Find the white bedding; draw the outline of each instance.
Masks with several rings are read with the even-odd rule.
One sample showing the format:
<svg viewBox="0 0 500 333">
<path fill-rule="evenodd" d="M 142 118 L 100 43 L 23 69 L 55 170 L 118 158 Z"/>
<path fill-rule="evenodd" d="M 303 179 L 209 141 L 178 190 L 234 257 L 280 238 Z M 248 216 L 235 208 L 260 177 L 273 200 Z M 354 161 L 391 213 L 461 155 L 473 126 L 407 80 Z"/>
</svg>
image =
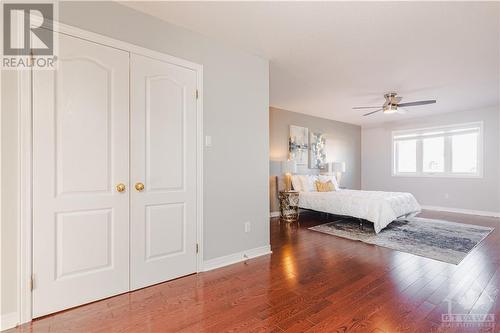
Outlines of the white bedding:
<svg viewBox="0 0 500 333">
<path fill-rule="evenodd" d="M 341 191 L 323 192 L 299 192 L 299 207 L 332 214 L 339 215 L 350 216 L 367 220 L 374 223 L 375 232 L 378 233 L 390 223 L 400 217 L 406 215 L 415 215 L 422 209 L 412 194 L 408 193 L 398 192 L 367 191 L 351 190 L 339 190 Z"/>
</svg>

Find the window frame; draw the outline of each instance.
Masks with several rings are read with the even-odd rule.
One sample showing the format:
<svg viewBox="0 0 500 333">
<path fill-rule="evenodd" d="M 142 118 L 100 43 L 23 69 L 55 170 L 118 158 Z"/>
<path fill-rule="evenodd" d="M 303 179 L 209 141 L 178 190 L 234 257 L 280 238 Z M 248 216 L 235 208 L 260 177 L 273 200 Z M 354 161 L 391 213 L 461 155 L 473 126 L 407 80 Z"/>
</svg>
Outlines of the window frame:
<svg viewBox="0 0 500 333">
<path fill-rule="evenodd" d="M 484 139 L 483 120 L 477 122 L 473 122 L 450 125 L 431 127 L 410 129 L 398 130 L 392 131 L 391 138 L 391 176 L 396 177 L 438 178 L 483 178 L 484 152 Z M 455 130 L 465 129 L 470 127 L 479 128 L 477 144 L 477 173 L 456 173 L 452 172 L 452 135 L 445 133 Z M 425 132 L 431 131 L 440 132 L 445 132 L 442 136 L 438 134 L 435 135 L 440 137 L 444 136 L 444 172 L 423 172 L 423 138 L 433 136 L 420 136 Z M 414 135 L 409 140 L 416 139 L 416 172 L 397 172 L 397 142 L 402 140 L 395 140 L 395 137 L 404 135 Z"/>
</svg>

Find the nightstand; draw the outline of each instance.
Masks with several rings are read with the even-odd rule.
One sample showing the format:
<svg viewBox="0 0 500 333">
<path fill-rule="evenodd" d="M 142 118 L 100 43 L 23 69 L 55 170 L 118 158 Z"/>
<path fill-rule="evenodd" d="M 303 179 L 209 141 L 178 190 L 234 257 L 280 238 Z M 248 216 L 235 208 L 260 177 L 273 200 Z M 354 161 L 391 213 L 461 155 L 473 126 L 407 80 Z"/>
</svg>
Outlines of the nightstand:
<svg viewBox="0 0 500 333">
<path fill-rule="evenodd" d="M 299 192 L 295 191 L 279 191 L 280 213 L 280 219 L 286 222 L 294 222 L 298 221 L 299 217 Z"/>
</svg>

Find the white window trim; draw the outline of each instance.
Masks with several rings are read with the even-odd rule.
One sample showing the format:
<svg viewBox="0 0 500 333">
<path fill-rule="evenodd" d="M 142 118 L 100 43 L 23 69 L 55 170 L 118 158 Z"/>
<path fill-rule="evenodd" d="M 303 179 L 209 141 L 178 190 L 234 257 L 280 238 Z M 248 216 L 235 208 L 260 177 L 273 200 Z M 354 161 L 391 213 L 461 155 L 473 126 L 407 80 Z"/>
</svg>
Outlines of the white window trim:
<svg viewBox="0 0 500 333">
<path fill-rule="evenodd" d="M 477 122 L 473 122 L 450 125 L 423 128 L 399 130 L 392 131 L 391 140 L 391 173 L 393 177 L 436 178 L 466 178 L 479 179 L 483 178 L 484 154 L 484 125 L 482 120 Z M 426 132 L 434 130 L 439 131 L 445 131 L 451 128 L 468 127 L 473 126 L 479 127 L 478 144 L 477 168 L 478 172 L 474 174 L 466 173 L 452 173 L 450 169 L 452 162 L 452 153 L 450 149 L 451 144 L 445 142 L 451 139 L 451 136 L 445 136 L 445 141 L 444 172 L 423 172 L 422 140 L 417 140 L 417 150 L 416 154 L 417 172 L 396 172 L 397 168 L 396 164 L 397 164 L 394 138 L 401 135 L 418 133 L 419 132 Z"/>
</svg>

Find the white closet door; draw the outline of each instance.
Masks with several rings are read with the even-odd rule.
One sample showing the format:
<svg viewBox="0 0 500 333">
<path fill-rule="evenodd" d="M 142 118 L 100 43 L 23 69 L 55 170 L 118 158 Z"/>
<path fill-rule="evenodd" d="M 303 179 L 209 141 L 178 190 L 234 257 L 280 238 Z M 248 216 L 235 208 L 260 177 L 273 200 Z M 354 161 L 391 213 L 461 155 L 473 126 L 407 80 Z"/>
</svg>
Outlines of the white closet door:
<svg viewBox="0 0 500 333">
<path fill-rule="evenodd" d="M 33 264 L 34 276 L 33 309 L 34 318 L 40 316 L 124 292 L 129 291 L 129 188 L 124 192 L 118 192 L 115 185 L 122 183 L 128 187 L 129 171 L 129 129 L 128 125 L 129 109 L 129 53 L 59 33 L 58 71 L 33 71 Z"/>
<path fill-rule="evenodd" d="M 192 70 L 165 62 L 138 55 L 131 54 L 131 187 L 131 277 L 131 289 L 139 288 L 196 272 L 196 95 L 196 73 Z M 140 190 L 143 183 L 145 188 Z"/>
</svg>

